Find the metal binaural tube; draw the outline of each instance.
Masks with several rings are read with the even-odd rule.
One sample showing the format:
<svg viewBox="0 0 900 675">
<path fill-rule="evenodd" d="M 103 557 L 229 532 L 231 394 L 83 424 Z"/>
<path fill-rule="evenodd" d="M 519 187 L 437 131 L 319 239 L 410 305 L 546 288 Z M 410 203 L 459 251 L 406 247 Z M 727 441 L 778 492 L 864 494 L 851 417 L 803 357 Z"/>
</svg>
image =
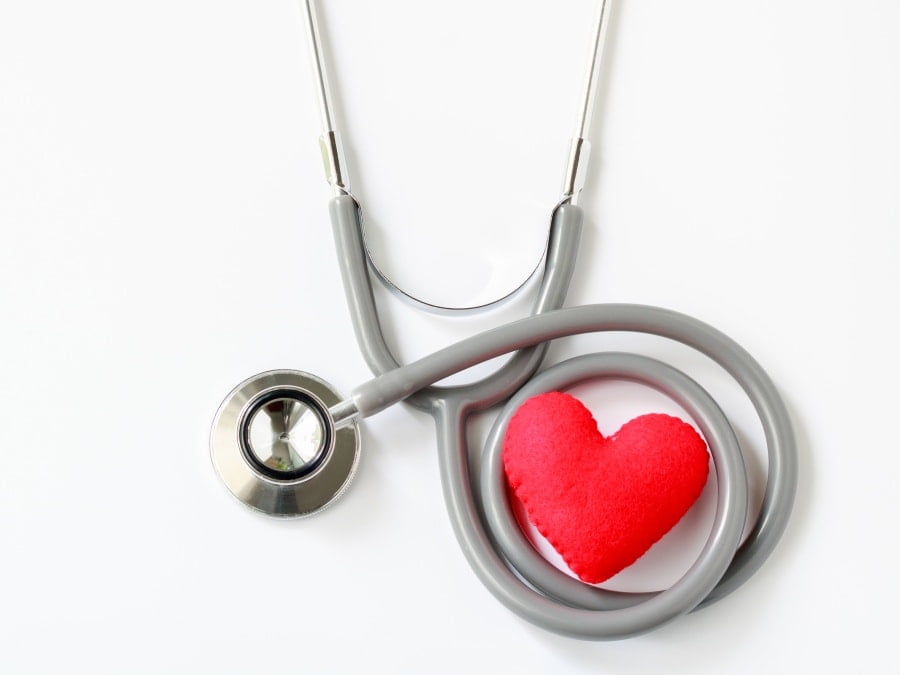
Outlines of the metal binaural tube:
<svg viewBox="0 0 900 675">
<path fill-rule="evenodd" d="M 331 95 L 325 59 L 323 53 L 314 0 L 303 0 L 305 24 L 307 29 L 308 41 L 314 69 L 316 85 L 316 90 L 323 133 L 334 131 L 334 118 L 331 103 Z"/>
<path fill-rule="evenodd" d="M 322 133 L 319 139 L 321 153 L 327 180 L 333 187 L 336 195 L 348 194 L 350 189 L 342 145 L 336 127 L 326 61 L 321 40 L 314 0 L 303 0 L 305 23 L 307 29 L 308 41 L 314 69 L 317 98 L 322 128 Z"/>
<path fill-rule="evenodd" d="M 607 33 L 608 23 L 608 11 L 611 0 L 600 0 L 600 6 L 594 29 L 593 38 L 589 60 L 589 64 L 585 77 L 583 96 L 577 119 L 575 138 L 586 138 L 590 127 L 596 96 L 602 55 Z"/>
<path fill-rule="evenodd" d="M 588 137 L 596 99 L 601 61 L 607 33 L 609 7 L 612 0 L 600 0 L 599 9 L 594 26 L 593 35 L 581 100 L 576 120 L 575 132 L 571 143 L 562 190 L 562 199 L 577 204 L 579 194 L 584 185 L 590 153 L 590 145 Z"/>
</svg>

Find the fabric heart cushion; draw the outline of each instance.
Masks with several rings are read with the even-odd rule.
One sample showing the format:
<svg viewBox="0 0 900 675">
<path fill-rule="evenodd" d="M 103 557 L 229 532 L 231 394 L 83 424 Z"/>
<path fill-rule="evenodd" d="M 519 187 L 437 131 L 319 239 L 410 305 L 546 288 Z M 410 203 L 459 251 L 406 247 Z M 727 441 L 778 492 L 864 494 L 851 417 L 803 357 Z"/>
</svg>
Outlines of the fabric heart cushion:
<svg viewBox="0 0 900 675">
<path fill-rule="evenodd" d="M 700 495 L 709 475 L 709 456 L 705 442 L 689 423 L 664 414 L 647 414 L 631 420 L 612 436 L 603 437 L 590 411 L 577 399 L 565 393 L 551 392 L 531 398 L 520 407 L 509 422 L 503 445 L 503 461 L 508 483 L 525 508 L 528 518 L 563 558 L 572 571 L 586 583 L 602 583 L 638 559 L 683 517 Z"/>
</svg>

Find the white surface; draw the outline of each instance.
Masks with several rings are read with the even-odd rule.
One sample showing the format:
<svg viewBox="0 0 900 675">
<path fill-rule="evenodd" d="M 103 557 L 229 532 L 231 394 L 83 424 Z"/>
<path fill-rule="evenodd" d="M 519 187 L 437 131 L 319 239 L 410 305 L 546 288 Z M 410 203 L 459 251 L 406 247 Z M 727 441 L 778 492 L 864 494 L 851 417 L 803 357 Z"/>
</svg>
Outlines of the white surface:
<svg viewBox="0 0 900 675">
<path fill-rule="evenodd" d="M 898 601 L 896 396 L 900 243 L 900 5 L 890 0 L 746 2 L 627 0 L 617 1 L 594 136 L 596 155 L 585 201 L 588 223 L 570 302 L 633 301 L 668 306 L 703 318 L 736 337 L 769 369 L 797 420 L 802 474 L 794 518 L 783 542 L 756 579 L 717 605 L 636 640 L 608 644 L 579 643 L 532 628 L 500 606 L 473 577 L 452 537 L 440 495 L 430 422 L 401 407 L 365 422 L 362 470 L 340 503 L 313 520 L 280 523 L 249 513 L 224 492 L 207 461 L 207 430 L 220 399 L 239 379 L 273 366 L 310 369 L 346 392 L 368 376 L 352 337 L 333 256 L 316 141 L 318 122 L 299 12 L 292 1 L 161 0 L 153 2 L 6 0 L 0 12 L 0 672 L 588 672 L 627 673 L 887 672 L 897 668 L 893 647 Z M 387 265 L 407 270 L 412 291 L 477 295 L 487 282 L 474 271 L 496 262 L 500 287 L 534 264 L 561 175 L 593 5 L 590 0 L 551 3 L 328 0 L 324 13 L 355 182 Z M 453 324 L 387 302 L 393 339 L 406 359 L 515 314 L 514 310 Z M 734 390 L 698 358 L 653 342 L 649 351 L 696 371 L 721 396 L 753 449 L 754 494 L 759 494 L 760 432 Z M 631 574 L 630 584 L 652 584 L 676 573 L 693 541 L 689 533 L 665 544 L 675 553 Z M 603 387 L 589 394 L 614 426 L 646 405 L 639 393 L 619 402 Z M 553 358 L 608 346 L 642 347 L 645 339 L 584 337 L 553 347 Z M 434 282 L 466 264 L 459 285 Z"/>
</svg>

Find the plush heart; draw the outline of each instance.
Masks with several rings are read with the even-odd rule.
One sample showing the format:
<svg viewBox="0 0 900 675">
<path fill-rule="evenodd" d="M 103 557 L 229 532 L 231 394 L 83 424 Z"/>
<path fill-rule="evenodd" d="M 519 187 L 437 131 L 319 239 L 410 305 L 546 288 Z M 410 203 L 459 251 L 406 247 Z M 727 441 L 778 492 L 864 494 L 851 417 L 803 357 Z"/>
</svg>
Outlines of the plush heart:
<svg viewBox="0 0 900 675">
<path fill-rule="evenodd" d="M 590 411 L 581 402 L 566 393 L 552 392 L 531 398 L 520 407 L 509 422 L 503 446 L 503 462 L 509 484 L 525 507 L 529 519 L 565 560 L 571 570 L 587 583 L 603 582 L 637 560 L 682 518 L 699 496 L 708 477 L 709 457 L 704 440 L 690 425 L 677 418 L 661 414 L 647 414 L 631 420 L 612 436 L 603 437 Z"/>
</svg>

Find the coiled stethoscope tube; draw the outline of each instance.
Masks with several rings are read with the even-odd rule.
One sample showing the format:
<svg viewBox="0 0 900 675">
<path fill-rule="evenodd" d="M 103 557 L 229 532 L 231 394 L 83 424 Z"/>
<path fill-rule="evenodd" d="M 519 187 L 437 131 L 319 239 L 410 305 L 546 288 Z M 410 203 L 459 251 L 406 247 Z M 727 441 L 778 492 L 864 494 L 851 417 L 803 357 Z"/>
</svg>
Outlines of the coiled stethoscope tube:
<svg viewBox="0 0 900 675">
<path fill-rule="evenodd" d="M 732 339 L 705 323 L 674 311 L 644 305 L 602 304 L 559 309 L 545 309 L 564 294 L 570 276 L 554 277 L 553 272 L 572 269 L 581 219 L 579 206 L 561 206 L 554 218 L 545 279 L 534 308 L 543 312 L 478 334 L 400 368 L 381 334 L 368 274 L 358 266 L 364 261 L 358 216 L 349 197 L 332 199 L 332 217 L 348 302 L 362 353 L 379 376 L 353 390 L 347 400 L 330 409 L 338 426 L 355 417 L 367 417 L 405 398 L 436 420 L 443 491 L 453 529 L 469 562 L 480 579 L 501 602 L 527 620 L 554 632 L 586 639 L 617 639 L 649 631 L 696 607 L 710 605 L 746 582 L 771 553 L 787 525 L 796 489 L 798 467 L 793 430 L 787 410 L 772 381 L 752 356 Z M 507 496 L 500 455 L 506 422 L 524 400 L 540 392 L 571 387 L 601 377 L 634 380 L 664 392 L 689 412 L 710 446 L 717 473 L 718 493 L 715 521 L 703 552 L 683 578 L 666 592 L 637 594 L 614 592 L 588 586 L 560 572 L 537 553 L 520 530 Z M 747 479 L 739 443 L 724 413 L 698 383 L 662 362 L 631 354 L 596 354 L 569 360 L 535 375 L 534 348 L 542 349 L 549 340 L 584 333 L 613 331 L 653 334 L 690 346 L 722 366 L 744 390 L 760 418 L 768 449 L 768 478 L 761 511 L 745 542 L 739 547 L 747 511 Z M 483 453 L 481 486 L 472 487 L 465 430 L 467 416 L 518 388 L 517 381 L 532 379 L 511 398 L 495 422 Z M 515 350 L 522 350 L 507 365 L 506 379 L 501 385 L 491 376 L 469 386 L 432 387 L 435 382 L 468 367 Z"/>
</svg>

